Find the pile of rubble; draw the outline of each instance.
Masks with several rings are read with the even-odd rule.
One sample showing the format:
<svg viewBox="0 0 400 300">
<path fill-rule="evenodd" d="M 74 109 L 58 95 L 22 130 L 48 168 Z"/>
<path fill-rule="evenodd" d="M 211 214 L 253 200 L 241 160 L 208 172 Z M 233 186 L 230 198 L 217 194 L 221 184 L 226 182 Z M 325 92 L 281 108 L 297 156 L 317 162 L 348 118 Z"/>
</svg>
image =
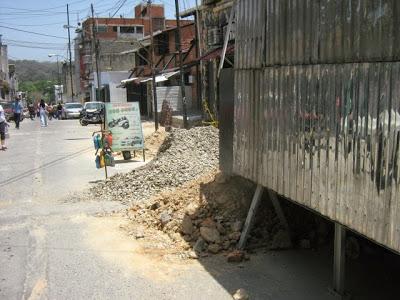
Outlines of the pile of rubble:
<svg viewBox="0 0 400 300">
<path fill-rule="evenodd" d="M 97 199 L 102 200 L 113 200 L 120 201 L 127 204 L 145 200 L 154 195 L 164 190 L 172 189 L 211 171 L 218 166 L 219 151 L 218 136 L 218 130 L 213 127 L 209 126 L 207 127 L 196 127 L 189 130 L 179 129 L 174 129 L 165 139 L 156 156 L 153 160 L 143 167 L 126 174 L 118 174 L 95 186 L 91 190 L 92 195 Z"/>
<path fill-rule="evenodd" d="M 192 181 L 173 191 L 164 192 L 151 198 L 147 203 L 139 203 L 131 207 L 128 211 L 128 216 L 134 223 L 143 226 L 146 233 L 152 236 L 158 232 L 169 236 L 177 249 L 185 250 L 188 257 L 194 258 L 200 256 L 222 252 L 231 253 L 227 260 L 245 259 L 246 255 L 239 251 L 233 251 L 238 242 L 254 189 L 254 185 L 248 181 L 239 177 L 223 178 L 216 170 L 198 179 Z M 136 237 L 142 237 L 147 234 L 135 233 Z"/>
</svg>

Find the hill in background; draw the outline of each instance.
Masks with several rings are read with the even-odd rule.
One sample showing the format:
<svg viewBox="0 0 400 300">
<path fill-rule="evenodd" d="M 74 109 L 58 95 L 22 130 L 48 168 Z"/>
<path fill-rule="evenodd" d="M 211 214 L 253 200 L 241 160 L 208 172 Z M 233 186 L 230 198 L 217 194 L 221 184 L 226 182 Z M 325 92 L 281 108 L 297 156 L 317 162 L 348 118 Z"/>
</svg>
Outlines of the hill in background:
<svg viewBox="0 0 400 300">
<path fill-rule="evenodd" d="M 20 83 L 28 81 L 34 82 L 44 80 L 57 80 L 57 62 L 43 62 L 32 60 L 9 60 L 9 64 L 15 64 L 16 70 L 17 75 Z M 61 63 L 60 66 L 61 69 Z"/>
</svg>

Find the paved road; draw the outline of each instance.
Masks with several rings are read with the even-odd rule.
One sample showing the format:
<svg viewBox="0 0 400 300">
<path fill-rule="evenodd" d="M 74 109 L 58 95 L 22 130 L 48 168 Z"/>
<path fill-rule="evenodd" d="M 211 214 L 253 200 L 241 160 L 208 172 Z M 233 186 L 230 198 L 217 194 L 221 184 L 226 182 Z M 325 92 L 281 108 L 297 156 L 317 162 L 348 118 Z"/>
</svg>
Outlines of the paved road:
<svg viewBox="0 0 400 300">
<path fill-rule="evenodd" d="M 11 139 L 7 140 L 9 149 L 0 153 L 0 299 L 165 299 L 179 297 L 185 298 L 187 293 L 197 286 L 197 279 L 202 278 L 207 290 L 200 292 L 205 298 L 215 294 L 221 299 L 229 297 L 229 293 L 222 289 L 212 277 L 198 267 L 198 274 L 195 281 L 192 274 L 186 277 L 192 283 L 176 292 L 177 286 L 157 277 L 169 277 L 174 278 L 183 271 L 169 268 L 155 272 L 151 261 L 147 264 L 131 264 L 129 260 L 138 260 L 141 256 L 132 257 L 132 251 L 137 246 L 128 241 L 118 228 L 123 219 L 95 217 L 99 213 L 108 212 L 124 208 L 119 203 L 94 201 L 76 202 L 67 201 L 68 195 L 90 186 L 90 182 L 104 178 L 104 170 L 95 170 L 92 144 L 90 136 L 92 131 L 96 130 L 96 126 L 81 127 L 76 121 L 52 121 L 47 128 L 40 128 L 38 121 L 24 120 L 20 130 L 11 129 Z M 143 163 L 120 164 L 110 172 L 125 171 Z M 168 272 L 177 272 L 171 276 Z"/>
<path fill-rule="evenodd" d="M 24 120 L 19 131 L 12 129 L 8 152 L 0 152 L 0 299 L 231 299 L 230 294 L 238 288 L 248 289 L 252 299 L 330 299 L 327 293 L 331 278 L 331 259 L 330 251 L 313 252 L 309 251 L 291 251 L 260 253 L 253 255 L 250 261 L 239 265 L 228 265 L 222 256 L 178 264 L 174 264 L 158 259 L 157 255 L 144 255 L 138 243 L 121 231 L 120 225 L 127 221 L 122 218 L 106 213 L 125 208 L 116 202 L 100 202 L 95 200 L 73 201 L 67 195 L 90 186 L 90 182 L 105 178 L 103 171 L 94 169 L 91 133 L 96 127 L 80 127 L 76 121 L 52 121 L 48 128 L 40 128 L 37 121 Z M 353 286 L 358 287 L 359 299 L 375 298 L 394 283 L 389 280 L 379 281 L 379 273 L 366 284 L 360 284 L 358 278 L 367 281 L 360 274 L 370 274 L 363 269 L 364 264 L 360 264 L 357 276 L 352 276 Z M 113 172 L 126 171 L 141 163 L 119 165 Z"/>
</svg>

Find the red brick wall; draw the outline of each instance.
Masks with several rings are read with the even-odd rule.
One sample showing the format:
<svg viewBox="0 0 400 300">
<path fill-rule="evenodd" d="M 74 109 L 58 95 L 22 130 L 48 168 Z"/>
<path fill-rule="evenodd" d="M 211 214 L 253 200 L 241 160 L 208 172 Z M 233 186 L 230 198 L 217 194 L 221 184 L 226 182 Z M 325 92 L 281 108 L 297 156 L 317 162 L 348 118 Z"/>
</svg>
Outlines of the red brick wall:
<svg viewBox="0 0 400 300">
<path fill-rule="evenodd" d="M 135 18 L 139 19 L 140 18 L 148 18 L 149 16 L 149 12 L 151 12 L 151 16 L 153 17 L 157 17 L 161 18 L 165 17 L 164 10 L 164 6 L 162 5 L 152 4 L 150 8 L 151 9 L 147 9 L 147 5 L 140 4 L 135 7 Z M 142 14 L 143 10 L 145 14 L 143 16 Z"/>
</svg>

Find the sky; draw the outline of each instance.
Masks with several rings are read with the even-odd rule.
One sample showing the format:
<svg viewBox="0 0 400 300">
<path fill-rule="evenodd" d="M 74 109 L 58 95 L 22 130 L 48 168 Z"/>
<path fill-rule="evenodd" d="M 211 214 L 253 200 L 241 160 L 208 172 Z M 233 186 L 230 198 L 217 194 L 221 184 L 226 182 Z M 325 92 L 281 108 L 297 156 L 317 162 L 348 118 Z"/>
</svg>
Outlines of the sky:
<svg viewBox="0 0 400 300">
<path fill-rule="evenodd" d="M 70 26 L 76 26 L 90 15 L 90 4 L 93 3 L 96 17 L 108 17 L 116 12 L 116 16 L 134 17 L 134 7 L 144 0 L 29 0 L 0 0 L 0 33 L 2 36 L 2 43 L 8 45 L 8 53 L 9 59 L 30 59 L 42 61 L 55 61 L 56 57 L 49 58 L 47 54 L 56 54 L 64 56 L 66 58 L 68 54 L 68 31 L 62 27 L 67 24 L 67 20 L 66 5 L 69 4 L 70 18 Z M 153 3 L 164 4 L 167 19 L 168 18 L 175 18 L 175 7 L 174 0 L 153 0 Z M 179 0 L 180 10 L 182 11 L 195 5 L 195 0 Z M 75 34 L 74 30 L 71 30 L 71 43 Z"/>
</svg>

